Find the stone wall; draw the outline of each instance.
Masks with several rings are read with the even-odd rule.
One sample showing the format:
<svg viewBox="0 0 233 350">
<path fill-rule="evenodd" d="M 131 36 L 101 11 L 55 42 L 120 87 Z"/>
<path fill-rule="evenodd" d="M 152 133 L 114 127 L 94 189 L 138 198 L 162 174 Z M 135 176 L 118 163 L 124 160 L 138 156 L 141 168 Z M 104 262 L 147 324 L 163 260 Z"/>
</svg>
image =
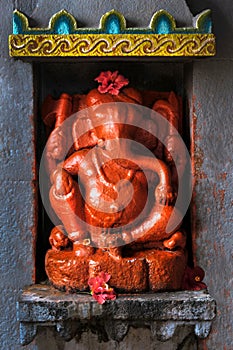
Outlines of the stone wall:
<svg viewBox="0 0 233 350">
<path fill-rule="evenodd" d="M 194 191 L 194 198 L 197 220 L 193 226 L 194 253 L 197 263 L 203 267 L 206 273 L 206 281 L 210 293 L 217 301 L 217 317 L 213 323 L 211 335 L 205 340 L 199 341 L 198 346 L 199 350 L 213 349 L 230 350 L 233 346 L 233 310 L 232 301 L 233 295 L 232 262 L 233 240 L 232 234 L 233 230 L 233 212 L 232 208 L 233 185 L 232 150 L 233 152 L 232 133 L 233 125 L 232 121 L 233 99 L 233 42 L 231 38 L 233 33 L 233 8 L 230 0 L 218 1 L 207 0 L 198 2 L 186 1 L 194 15 L 204 8 L 212 8 L 213 30 L 217 37 L 217 53 L 216 57 L 207 62 L 204 60 L 195 62 L 193 66 L 192 103 L 191 113 L 193 117 L 192 119 L 196 121 L 193 132 L 195 136 L 195 156 L 196 160 L 195 167 L 198 175 Z"/>
<path fill-rule="evenodd" d="M 211 334 L 207 340 L 197 342 L 190 329 L 181 329 L 171 341 L 160 344 L 152 339 L 148 329 L 131 329 L 123 342 L 119 344 L 112 341 L 107 343 L 98 343 L 97 337 L 90 333 L 84 335 L 77 346 L 77 338 L 67 344 L 53 334 L 52 330 L 42 329 L 33 343 L 24 348 L 28 350 L 41 350 L 47 348 L 51 350 L 94 349 L 158 349 L 175 350 L 212 349 L 232 350 L 233 329 L 232 300 L 232 210 L 232 132 L 233 56 L 233 8 L 230 0 L 203 0 L 195 3 L 189 0 L 188 4 L 193 14 L 210 7 L 213 11 L 214 32 L 217 36 L 217 57 L 206 59 L 197 59 L 188 69 L 187 80 L 187 91 L 190 110 L 191 132 L 195 137 L 193 146 L 195 150 L 194 159 L 194 169 L 197 175 L 194 191 L 194 206 L 197 220 L 193 224 L 193 242 L 195 261 L 206 270 L 206 281 L 210 294 L 217 300 L 218 312 Z M 0 340 L 1 348 L 5 350 L 19 350 L 23 348 L 19 345 L 19 326 L 16 320 L 16 301 L 22 287 L 35 282 L 35 251 L 36 212 L 32 204 L 36 196 L 35 185 L 35 153 L 33 145 L 35 121 L 33 117 L 33 99 L 35 95 L 32 68 L 31 64 L 9 58 L 8 51 L 8 36 L 12 31 L 12 12 L 15 7 L 33 18 L 38 26 L 47 26 L 50 16 L 64 7 L 71 12 L 82 24 L 95 25 L 103 13 L 114 7 L 125 15 L 131 25 L 147 25 L 152 13 L 162 7 L 171 12 L 181 25 L 191 24 L 191 14 L 183 1 L 165 1 L 149 0 L 144 4 L 140 1 L 86 1 L 72 2 L 67 0 L 59 1 L 34 0 L 28 1 L 18 0 L 12 1 L 6 0 L 0 3 L 1 24 L 0 29 L 1 36 L 0 47 L 0 72 L 1 92 L 0 96 L 2 136 L 1 155 L 1 233 L 0 237 L 1 269 Z"/>
</svg>

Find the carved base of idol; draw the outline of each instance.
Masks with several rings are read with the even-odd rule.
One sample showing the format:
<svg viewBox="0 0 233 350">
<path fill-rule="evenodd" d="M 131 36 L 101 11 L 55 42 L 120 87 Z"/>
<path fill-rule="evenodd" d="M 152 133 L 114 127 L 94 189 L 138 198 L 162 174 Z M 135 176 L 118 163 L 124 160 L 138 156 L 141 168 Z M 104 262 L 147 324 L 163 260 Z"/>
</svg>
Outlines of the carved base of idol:
<svg viewBox="0 0 233 350">
<path fill-rule="evenodd" d="M 97 276 L 100 271 L 107 271 L 111 276 L 109 283 L 117 292 L 138 292 L 170 290 L 180 290 L 186 264 L 186 255 L 184 250 L 180 249 L 173 251 L 163 251 L 155 248 L 137 252 L 128 250 L 126 256 L 114 256 L 109 251 L 102 249 L 96 249 L 92 251 L 90 256 L 86 258 L 77 256 L 75 250 L 66 250 L 62 251 L 52 250 L 48 251 L 46 257 L 46 271 L 50 281 L 55 287 L 61 290 L 72 292 L 84 291 L 88 289 L 88 280 L 90 277 Z"/>
<path fill-rule="evenodd" d="M 49 238 L 52 249 L 47 252 L 45 265 L 48 278 L 55 287 L 68 291 L 85 291 L 88 287 L 88 279 L 103 271 L 111 275 L 110 285 L 123 292 L 137 292 L 181 289 L 187 259 L 186 244 L 186 235 L 179 220 L 179 224 L 168 233 L 166 228 L 172 213 L 175 217 L 181 215 L 174 208 L 178 186 L 177 172 L 182 175 L 186 164 L 186 158 L 174 129 L 181 133 L 182 119 L 180 99 L 173 93 L 161 93 L 152 91 L 140 92 L 133 88 L 125 87 L 129 81 L 117 73 L 103 72 L 96 80 L 103 85 L 85 95 L 74 95 L 62 94 L 60 99 L 56 100 L 49 96 L 43 105 L 43 119 L 48 129 L 49 137 L 45 154 L 46 166 L 51 181 L 50 186 L 49 198 L 53 212 L 60 221 L 60 225 L 54 227 Z M 150 128 L 159 127 L 150 115 L 145 122 L 145 129 L 137 127 L 137 121 L 144 116 L 134 107 L 142 105 L 148 107 L 159 113 L 167 121 L 166 140 L 166 148 L 161 141 L 150 132 Z M 115 139 L 117 146 L 122 138 L 133 140 L 141 144 L 151 152 L 152 156 L 142 155 L 124 146 L 119 146 L 125 157 L 110 157 L 113 145 L 107 141 Z M 69 137 L 73 138 L 67 153 L 65 149 L 67 135 L 62 131 L 61 125 L 71 114 L 94 106 L 92 113 L 76 120 L 69 128 Z M 120 111 L 115 105 L 108 109 L 109 121 L 95 127 L 95 122 L 103 117 L 105 103 L 126 102 Z M 113 202 L 119 207 L 107 212 L 105 205 Z M 116 202 L 117 196 L 123 193 L 122 202 Z M 144 208 L 146 213 L 143 220 L 139 216 Z M 124 180 L 131 184 L 129 189 L 125 184 Z M 83 222 L 88 224 L 92 229 L 87 229 Z M 174 166 L 176 159 L 179 169 Z M 126 202 L 131 195 L 131 201 Z"/>
</svg>

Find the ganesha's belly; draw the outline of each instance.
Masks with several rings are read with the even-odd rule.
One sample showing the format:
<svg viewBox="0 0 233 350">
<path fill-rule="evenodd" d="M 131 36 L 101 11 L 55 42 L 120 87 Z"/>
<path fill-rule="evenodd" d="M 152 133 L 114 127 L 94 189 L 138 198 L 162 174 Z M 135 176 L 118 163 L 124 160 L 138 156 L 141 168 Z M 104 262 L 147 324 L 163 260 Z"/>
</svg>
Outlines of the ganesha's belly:
<svg viewBox="0 0 233 350">
<path fill-rule="evenodd" d="M 100 173 L 96 178 L 89 191 L 87 189 L 84 208 L 85 214 L 85 220 L 88 224 L 104 228 L 116 227 L 120 227 L 129 223 L 139 216 L 145 206 L 147 199 L 147 181 L 143 172 L 133 163 L 131 161 L 119 159 L 115 159 L 110 161 L 103 166 Z"/>
</svg>

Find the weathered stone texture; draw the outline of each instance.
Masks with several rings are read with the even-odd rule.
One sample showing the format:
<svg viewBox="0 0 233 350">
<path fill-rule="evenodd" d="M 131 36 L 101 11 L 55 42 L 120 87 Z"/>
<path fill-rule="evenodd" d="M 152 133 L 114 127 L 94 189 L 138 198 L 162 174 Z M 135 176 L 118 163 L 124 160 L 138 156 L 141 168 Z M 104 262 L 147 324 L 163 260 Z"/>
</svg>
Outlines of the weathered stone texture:
<svg viewBox="0 0 233 350">
<path fill-rule="evenodd" d="M 1 39 L 0 42 L 0 57 L 2 58 L 4 57 L 8 59 L 9 55 L 8 54 L 8 35 L 11 34 L 12 30 L 12 19 L 11 21 L 12 16 L 12 12 L 14 8 L 13 5 L 12 1 L 8 0 L 6 1 L 1 1 L 0 4 L 0 15 L 1 19 L 0 34 Z M 7 75 L 7 70 L 5 72 Z"/>
<path fill-rule="evenodd" d="M 158 350 L 197 350 L 196 341 L 195 337 L 192 332 L 192 328 L 188 327 L 181 327 L 176 333 L 173 339 L 163 343 L 152 339 L 151 333 L 149 329 L 144 329 L 143 332 L 136 328 L 130 328 L 129 332 L 124 341 L 119 343 L 112 340 L 106 343 L 102 342 L 98 342 L 97 336 L 89 331 L 89 332 L 83 334 L 81 340 L 74 339 L 67 343 L 62 340 L 50 329 L 41 329 L 37 337 L 37 342 L 38 350 L 44 350 L 44 340 L 47 339 L 47 347 L 50 350 L 77 350 L 75 349 L 84 350 L 89 350 L 93 349 L 98 350 Z"/>
<path fill-rule="evenodd" d="M 196 261 L 207 271 L 205 280 L 208 286 L 210 294 L 215 297 L 217 302 L 218 316 L 214 322 L 213 330 L 209 339 L 200 343 L 200 349 L 221 349 L 228 350 L 232 349 L 233 329 L 232 325 L 233 313 L 232 303 L 233 293 L 232 277 L 233 227 L 233 213 L 232 209 L 233 187 L 233 180 L 232 157 L 233 152 L 232 133 L 232 119 L 233 101 L 232 97 L 233 77 L 233 62 L 222 61 L 208 62 L 208 65 L 203 61 L 194 64 L 193 75 L 193 116 L 195 120 L 195 167 L 197 176 L 194 191 L 196 210 L 196 225 L 193 236 Z"/>
<path fill-rule="evenodd" d="M 0 316 L 1 314 L 0 321 L 1 328 L 0 331 L 0 341 L 1 349 L 8 350 L 21 350 L 22 348 L 19 343 L 19 326 L 16 320 L 16 303 L 18 299 L 19 295 L 19 289 L 17 288 L 5 287 L 2 280 L 0 284 L 1 286 L 1 293 Z M 26 350 L 37 350 L 37 348 L 33 342 L 24 349 Z"/>
<path fill-rule="evenodd" d="M 216 312 L 216 307 L 214 299 L 206 292 L 198 291 L 190 291 L 155 293 L 118 295 L 116 300 L 102 305 L 98 304 L 90 295 L 84 294 L 75 294 L 61 292 L 48 285 L 35 285 L 25 289 L 20 298 L 17 307 L 17 317 L 20 322 L 20 340 L 22 344 L 29 344 L 37 334 L 37 329 L 44 326 L 49 327 L 54 327 L 62 339 L 69 341 L 75 337 L 81 338 L 83 332 L 89 330 L 98 335 L 98 339 L 105 342 L 112 340 L 120 342 L 124 341 L 130 327 L 139 328 L 139 333 L 143 334 L 142 328 L 150 328 L 153 341 L 158 340 L 161 342 L 166 342 L 173 338 L 181 329 L 193 327 L 192 331 L 197 337 L 206 338 L 210 332 L 211 324 Z"/>
<path fill-rule="evenodd" d="M 1 154 L 0 195 L 1 212 L 0 219 L 0 254 L 1 258 L 0 277 L 1 302 L 0 307 L 0 338 L 1 350 L 21 349 L 19 342 L 19 327 L 16 321 L 16 303 L 21 288 L 26 284 L 32 283 L 34 279 L 34 230 L 32 230 L 34 223 L 34 210 L 33 206 L 34 190 L 33 186 L 34 170 L 33 126 L 31 118 L 33 111 L 33 89 L 32 66 L 28 64 L 10 59 L 8 53 L 8 37 L 12 29 L 12 17 L 13 5 L 11 1 L 0 1 L 1 22 L 0 31 L 1 38 L 0 43 L 0 111 L 1 141 L 0 150 Z M 36 346 L 32 344 L 26 349 L 34 350 Z"/>
<path fill-rule="evenodd" d="M 0 273 L 1 279 L 1 284 L 2 288 L 15 288 L 16 290 L 23 287 L 23 285 L 30 283 L 33 279 L 34 270 L 33 266 L 34 262 L 33 253 L 34 238 L 32 233 L 33 217 L 34 214 L 32 205 L 33 197 L 30 183 L 26 181 L 19 181 L 1 181 L 0 198 L 0 202 L 2 210 L 0 215 L 1 225 L 0 245 L 1 257 Z"/>
<path fill-rule="evenodd" d="M 0 123 L 2 132 L 1 149 L 1 170 L 0 179 L 15 181 L 31 181 L 34 177 L 34 148 L 33 141 L 34 137 L 33 112 L 33 93 L 32 68 L 30 64 L 7 58 L 0 58 L 0 97 L 1 95 L 0 106 L 1 114 Z"/>
</svg>

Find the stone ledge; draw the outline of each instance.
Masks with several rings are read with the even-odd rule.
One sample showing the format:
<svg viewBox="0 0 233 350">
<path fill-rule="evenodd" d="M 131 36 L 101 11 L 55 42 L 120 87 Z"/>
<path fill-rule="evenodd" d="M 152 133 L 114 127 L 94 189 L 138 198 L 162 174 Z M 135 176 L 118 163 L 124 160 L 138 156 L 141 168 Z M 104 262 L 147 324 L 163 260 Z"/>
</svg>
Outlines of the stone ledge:
<svg viewBox="0 0 233 350">
<path fill-rule="evenodd" d="M 36 335 L 38 326 L 55 327 L 60 336 L 66 340 L 70 340 L 75 336 L 89 329 L 93 330 L 98 333 L 100 340 L 115 339 L 113 340 L 121 341 L 127 333 L 129 326 L 140 327 L 150 327 L 153 336 L 162 341 L 166 341 L 172 337 L 177 326 L 189 325 L 193 325 L 195 334 L 199 337 L 204 338 L 208 336 L 211 328 L 211 322 L 214 318 L 216 314 L 216 304 L 214 299 L 205 291 L 188 291 L 118 295 L 116 301 L 108 301 L 102 305 L 98 304 L 90 295 L 84 294 L 69 294 L 59 291 L 48 285 L 33 285 L 24 290 L 17 305 L 18 311 L 18 319 L 20 322 L 20 341 L 22 345 L 28 344 L 33 340 Z"/>
</svg>

